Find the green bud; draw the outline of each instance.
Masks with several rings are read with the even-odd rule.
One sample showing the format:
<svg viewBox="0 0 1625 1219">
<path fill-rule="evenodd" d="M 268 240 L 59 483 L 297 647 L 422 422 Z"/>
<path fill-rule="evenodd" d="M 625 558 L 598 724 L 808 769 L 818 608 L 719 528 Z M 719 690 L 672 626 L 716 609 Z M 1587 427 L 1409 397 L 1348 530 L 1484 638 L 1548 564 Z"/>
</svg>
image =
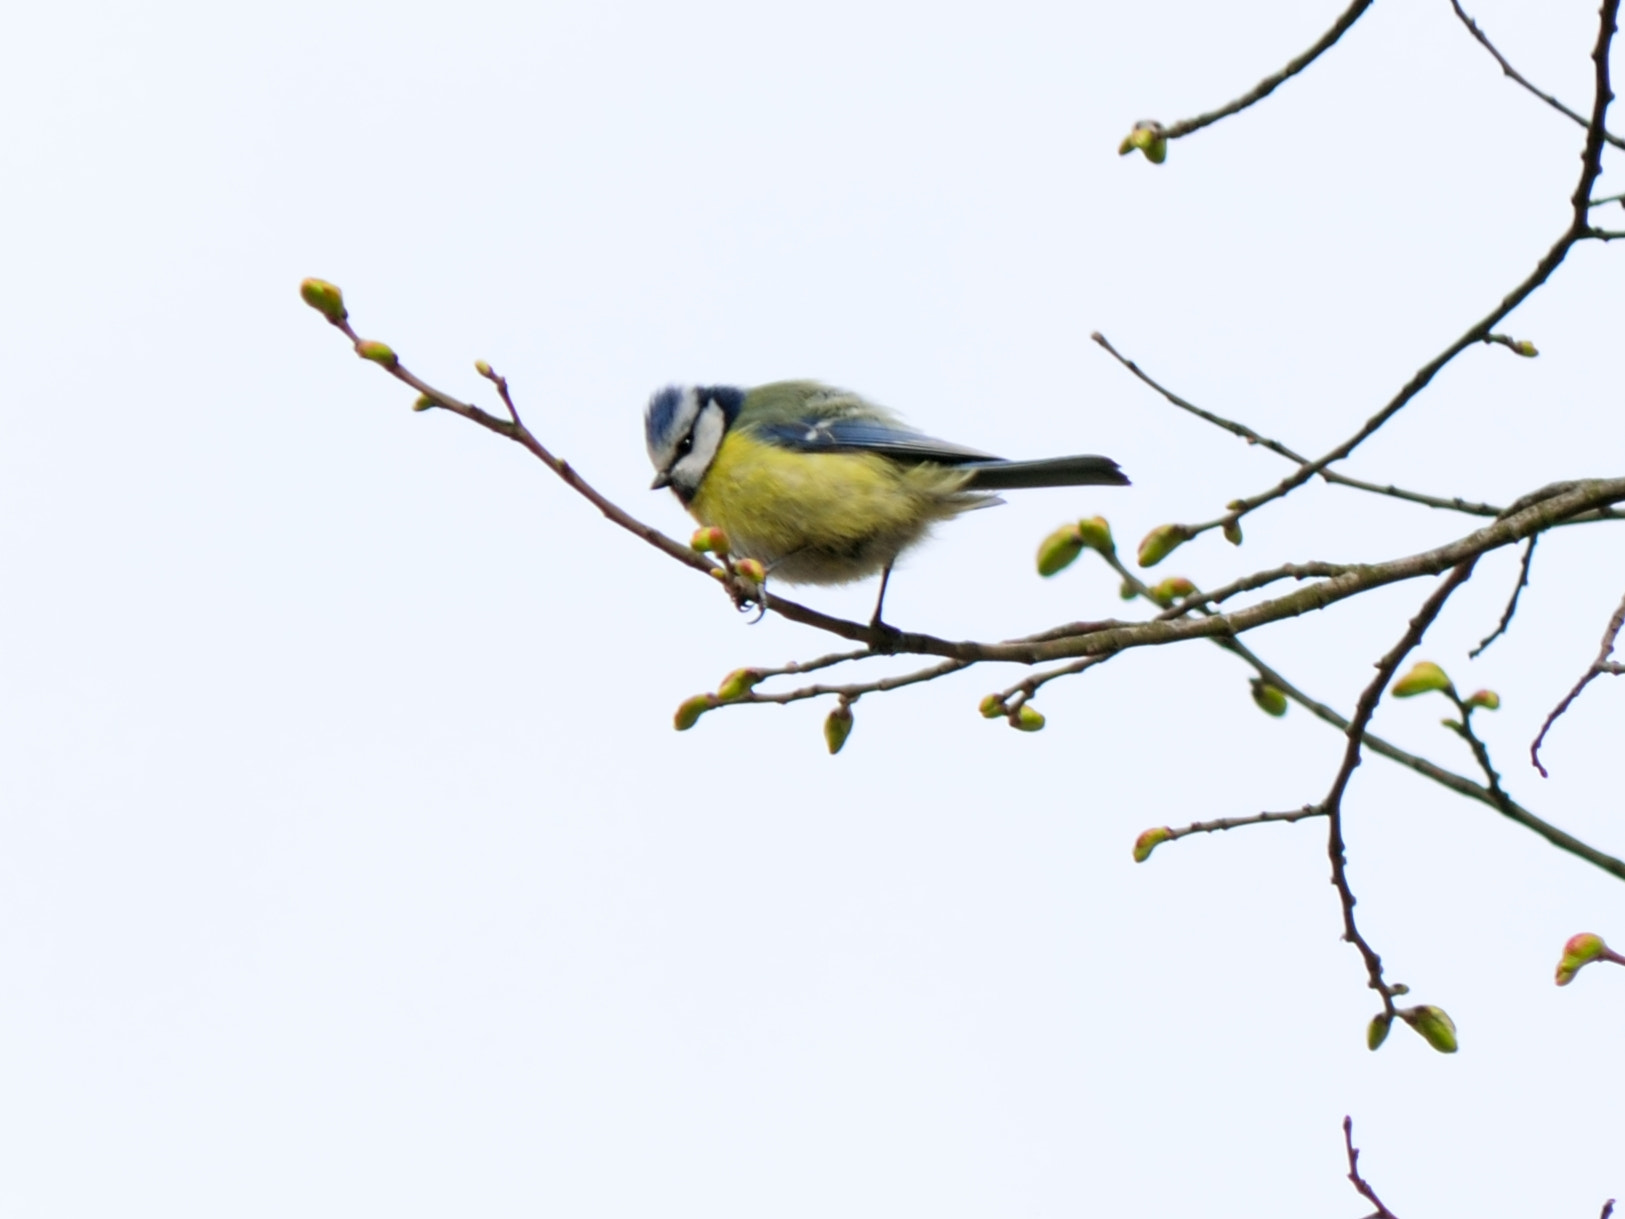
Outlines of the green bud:
<svg viewBox="0 0 1625 1219">
<path fill-rule="evenodd" d="M 1512 350 L 1520 356 L 1527 358 L 1535 358 L 1540 354 L 1534 344 L 1528 340 L 1518 340 L 1511 344 Z"/>
<path fill-rule="evenodd" d="M 1001 696 L 997 694 L 989 694 L 980 701 L 978 708 L 979 712 L 984 718 L 991 719 L 1001 718 L 1008 713 Z"/>
<path fill-rule="evenodd" d="M 714 695 L 700 694 L 685 700 L 674 713 L 674 727 L 679 731 L 686 731 L 692 728 L 704 713 L 718 705 Z"/>
<path fill-rule="evenodd" d="M 709 568 L 708 574 L 712 577 L 720 582 L 726 582 L 728 578 L 728 573 L 724 568 L 718 567 Z"/>
<path fill-rule="evenodd" d="M 384 342 L 373 340 L 360 340 L 354 345 L 357 354 L 386 368 L 394 369 L 399 363 L 396 353 Z"/>
<path fill-rule="evenodd" d="M 732 702 L 744 697 L 752 691 L 756 685 L 762 681 L 765 675 L 759 670 L 750 668 L 741 668 L 730 672 L 719 685 L 716 696 L 721 702 Z"/>
<path fill-rule="evenodd" d="M 1389 1033 L 1391 1025 L 1391 1017 L 1385 1012 L 1381 1012 L 1372 1018 L 1367 1028 L 1367 1044 L 1369 1050 L 1374 1051 L 1378 1049 L 1386 1039 Z"/>
<path fill-rule="evenodd" d="M 305 303 L 323 315 L 326 319 L 335 324 L 341 323 L 347 319 L 347 312 L 343 302 L 341 290 L 335 285 L 317 278 L 306 278 L 300 284 L 300 294 Z"/>
<path fill-rule="evenodd" d="M 744 558 L 735 562 L 734 566 L 735 574 L 745 581 L 759 586 L 765 582 L 766 572 L 762 563 L 756 559 Z"/>
<path fill-rule="evenodd" d="M 1119 594 L 1121 600 L 1128 601 L 1132 601 L 1139 595 L 1139 591 L 1134 583 L 1128 580 L 1124 580 L 1120 585 Z"/>
<path fill-rule="evenodd" d="M 1402 677 L 1394 683 L 1390 690 L 1391 695 L 1398 698 L 1405 698 L 1429 692 L 1450 690 L 1453 684 L 1440 666 L 1430 661 L 1421 661 L 1416 664 Z"/>
<path fill-rule="evenodd" d="M 1077 529 L 1084 545 L 1104 555 L 1110 555 L 1116 552 L 1109 524 L 1103 517 L 1096 516 L 1078 521 Z"/>
<path fill-rule="evenodd" d="M 492 369 L 489 363 L 482 359 L 477 359 L 474 363 L 474 367 L 479 375 L 488 379 L 492 377 Z"/>
<path fill-rule="evenodd" d="M 825 720 L 823 732 L 830 755 L 839 754 L 850 734 L 854 719 L 850 706 L 844 701 L 840 701 Z"/>
<path fill-rule="evenodd" d="M 1401 1009 L 1398 1014 L 1433 1048 L 1442 1053 L 1456 1053 L 1458 1048 L 1457 1032 L 1453 1021 L 1443 1009 L 1432 1005 L 1421 1005 L 1416 1007 Z"/>
<path fill-rule="evenodd" d="M 1173 832 L 1168 826 L 1151 828 L 1144 831 L 1136 838 L 1133 848 L 1133 858 L 1136 863 L 1146 862 L 1158 845 L 1173 838 Z"/>
<path fill-rule="evenodd" d="M 1076 525 L 1068 525 L 1053 532 L 1041 542 L 1037 555 L 1037 570 L 1042 577 L 1050 577 L 1067 567 L 1080 555 L 1085 545 Z"/>
<path fill-rule="evenodd" d="M 707 526 L 696 530 L 691 539 L 691 548 L 702 553 L 714 553 L 721 557 L 728 553 L 728 540 L 725 533 L 719 527 Z"/>
<path fill-rule="evenodd" d="M 1155 603 L 1164 608 L 1169 608 L 1178 601 L 1193 594 L 1196 590 L 1194 584 L 1187 578 L 1180 576 L 1166 578 L 1147 590 L 1148 595 Z"/>
<path fill-rule="evenodd" d="M 438 405 L 435 401 L 426 395 L 420 395 L 415 400 L 412 406 L 413 411 L 420 412 L 429 410 L 434 408 Z"/>
<path fill-rule="evenodd" d="M 1138 122 L 1120 144 L 1119 149 L 1120 155 L 1125 155 L 1137 149 L 1141 151 L 1149 161 L 1155 164 L 1162 164 L 1166 156 L 1167 143 L 1161 123 L 1147 120 Z"/>
<path fill-rule="evenodd" d="M 1243 541 L 1243 533 L 1238 521 L 1227 521 L 1222 528 L 1222 533 L 1225 540 L 1231 544 L 1239 547 Z"/>
<path fill-rule="evenodd" d="M 1023 732 L 1036 732 L 1043 729 L 1046 722 L 1045 717 L 1028 703 L 1023 703 L 1017 712 L 1012 726 Z"/>
<path fill-rule="evenodd" d="M 1570 983 L 1581 968 L 1588 964 L 1612 955 L 1601 937 L 1592 933 L 1581 933 L 1571 937 L 1565 944 L 1562 956 L 1556 970 L 1555 981 L 1558 986 L 1565 986 Z"/>
<path fill-rule="evenodd" d="M 1155 528 L 1144 537 L 1139 545 L 1137 557 L 1138 564 L 1142 567 L 1153 567 L 1192 536 L 1190 529 L 1184 525 L 1168 524 Z"/>
<path fill-rule="evenodd" d="M 1468 696 L 1464 701 L 1465 706 L 1471 709 L 1481 708 L 1488 711 L 1499 710 L 1500 700 L 1496 692 L 1486 689 L 1482 689 Z"/>
<path fill-rule="evenodd" d="M 1252 699 L 1259 708 L 1270 716 L 1278 718 L 1284 716 L 1288 709 L 1288 701 L 1284 692 L 1260 678 L 1253 678 L 1250 683 Z"/>
</svg>

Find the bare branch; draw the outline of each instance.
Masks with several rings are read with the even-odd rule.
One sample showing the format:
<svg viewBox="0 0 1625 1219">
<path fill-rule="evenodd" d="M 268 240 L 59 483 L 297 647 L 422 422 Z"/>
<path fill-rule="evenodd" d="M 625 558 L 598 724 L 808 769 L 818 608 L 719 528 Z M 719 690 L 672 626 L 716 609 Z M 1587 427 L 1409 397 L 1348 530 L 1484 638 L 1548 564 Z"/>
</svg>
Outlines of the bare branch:
<svg viewBox="0 0 1625 1219">
<path fill-rule="evenodd" d="M 1476 40 L 1481 44 L 1496 61 L 1506 76 L 1557 111 L 1583 127 L 1589 123 L 1586 117 L 1571 109 L 1554 96 L 1539 89 L 1513 67 L 1505 57 L 1493 44 L 1471 16 L 1464 11 L 1458 0 L 1450 0 L 1457 16 Z M 1625 149 L 1625 140 L 1605 131 L 1604 138 L 1610 143 Z"/>
<path fill-rule="evenodd" d="M 1192 403 L 1165 387 L 1145 373 L 1136 362 L 1124 356 L 1098 331 L 1090 337 L 1130 372 L 1172 404 L 1247 441 L 1299 464 L 1306 464 L 1310 460 L 1278 441 L 1264 436 L 1244 424 L 1216 414 Z M 1473 515 L 1492 517 L 1499 515 L 1502 509 L 1492 505 L 1467 501 L 1459 497 L 1445 498 L 1401 489 L 1392 485 L 1380 485 L 1349 477 L 1334 470 L 1322 469 L 1318 475 L 1327 483 L 1416 503 L 1433 508 L 1457 511 Z"/>
<path fill-rule="evenodd" d="M 1325 810 L 1319 805 L 1305 805 L 1301 809 L 1282 812 L 1265 812 L 1253 815 L 1193 822 L 1181 827 L 1166 827 L 1166 836 L 1162 841 L 1172 841 L 1191 835 L 1218 832 L 1260 824 L 1277 823 L 1293 823 L 1313 817 L 1325 816 Z"/>
<path fill-rule="evenodd" d="M 1346 852 L 1342 826 L 1342 800 L 1355 768 L 1360 764 L 1364 733 L 1381 697 L 1402 660 L 1418 644 L 1451 595 L 1471 577 L 1477 556 L 1459 563 L 1426 600 L 1398 643 L 1376 663 L 1377 673 L 1359 697 L 1347 734 L 1348 742 L 1340 769 L 1322 806 L 1328 815 L 1328 855 L 1331 863 L 1332 883 L 1338 892 L 1343 914 L 1344 938 L 1356 946 L 1366 965 L 1369 986 L 1381 996 L 1387 1016 L 1395 1015 L 1393 1000 L 1395 988 L 1384 980 L 1380 957 L 1359 931 L 1354 916 L 1356 899 L 1347 878 Z"/>
<path fill-rule="evenodd" d="M 1398 1219 L 1381 1201 L 1374 1190 L 1361 1176 L 1358 1169 L 1358 1152 L 1352 1141 L 1352 1118 L 1346 1115 L 1343 1122 L 1343 1127 L 1347 1157 L 1349 1167 L 1348 1178 L 1360 1195 L 1377 1208 L 1368 1219 Z M 1608 1219 L 1605 1211 L 1604 1219 Z"/>
<path fill-rule="evenodd" d="M 1494 631 L 1483 639 L 1477 646 L 1468 653 L 1469 659 L 1475 659 L 1497 638 L 1504 634 L 1508 629 L 1516 610 L 1522 589 L 1528 585 L 1532 560 L 1539 535 L 1532 535 L 1529 539 L 1521 562 L 1520 576 L 1498 625 Z"/>
<path fill-rule="evenodd" d="M 1264 79 L 1243 95 L 1217 109 L 1168 126 L 1163 133 L 1167 139 L 1177 139 L 1243 110 L 1262 100 L 1288 79 L 1302 71 L 1337 42 L 1371 5 L 1374 0 L 1355 0 L 1320 40 L 1276 73 Z"/>
<path fill-rule="evenodd" d="M 1625 598 L 1612 616 L 1604 633 L 1597 658 L 1563 699 L 1546 718 L 1540 731 L 1530 748 L 1531 762 L 1543 777 L 1549 777 L 1546 769 L 1539 759 L 1539 749 L 1550 729 L 1593 679 L 1603 674 L 1618 675 L 1625 674 L 1625 665 L 1610 660 L 1618 637 L 1625 624 Z"/>
</svg>

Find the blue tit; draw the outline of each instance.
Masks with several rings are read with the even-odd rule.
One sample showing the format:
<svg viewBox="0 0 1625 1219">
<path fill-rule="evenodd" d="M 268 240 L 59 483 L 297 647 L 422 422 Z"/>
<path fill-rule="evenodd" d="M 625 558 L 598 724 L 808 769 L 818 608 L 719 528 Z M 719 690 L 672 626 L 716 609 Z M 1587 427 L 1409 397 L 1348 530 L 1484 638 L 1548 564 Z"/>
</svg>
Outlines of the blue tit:
<svg viewBox="0 0 1625 1219">
<path fill-rule="evenodd" d="M 653 488 L 670 487 L 696 521 L 723 529 L 735 554 L 760 560 L 772 578 L 790 583 L 844 584 L 882 573 L 874 620 L 877 628 L 890 570 L 900 553 L 924 539 L 937 522 L 1002 502 L 994 493 L 1017 488 L 1128 484 L 1115 462 L 1097 455 L 1014 462 L 926 436 L 904 425 L 897 416 L 857 395 L 812 381 L 785 381 L 752 388 L 669 386 L 652 395 L 645 416 L 647 449 L 656 471 Z"/>
</svg>

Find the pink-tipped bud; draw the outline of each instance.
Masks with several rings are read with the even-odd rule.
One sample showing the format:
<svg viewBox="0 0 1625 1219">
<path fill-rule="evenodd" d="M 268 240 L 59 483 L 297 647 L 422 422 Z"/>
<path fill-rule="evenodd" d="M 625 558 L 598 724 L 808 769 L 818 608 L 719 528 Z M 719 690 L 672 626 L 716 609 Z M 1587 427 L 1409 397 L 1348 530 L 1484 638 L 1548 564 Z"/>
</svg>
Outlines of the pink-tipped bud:
<svg viewBox="0 0 1625 1219">
<path fill-rule="evenodd" d="M 1133 848 L 1133 858 L 1136 863 L 1146 862 L 1158 845 L 1173 838 L 1172 829 L 1165 827 L 1152 827 L 1144 831 L 1136 838 Z"/>
<path fill-rule="evenodd" d="M 686 731 L 692 728 L 704 713 L 718 705 L 716 697 L 706 694 L 700 694 L 687 699 L 679 706 L 674 715 L 674 727 L 679 731 Z"/>
<path fill-rule="evenodd" d="M 1108 522 L 1102 517 L 1097 516 L 1079 521 L 1077 527 L 1078 533 L 1085 546 L 1104 555 L 1111 555 L 1115 553 L 1115 545 Z"/>
<path fill-rule="evenodd" d="M 844 746 L 851 732 L 854 720 L 850 706 L 843 699 L 830 713 L 824 722 L 823 733 L 828 750 L 831 755 L 838 754 Z"/>
<path fill-rule="evenodd" d="M 1284 692 L 1260 678 L 1255 678 L 1250 682 L 1252 699 L 1259 708 L 1270 716 L 1278 718 L 1284 716 L 1288 709 L 1288 701 Z"/>
<path fill-rule="evenodd" d="M 1497 693 L 1487 689 L 1482 689 L 1468 696 L 1464 701 L 1465 706 L 1470 709 L 1476 709 L 1481 708 L 1488 711 L 1494 711 L 1499 709 L 1501 701 Z"/>
<path fill-rule="evenodd" d="M 397 367 L 399 362 L 396 353 L 385 343 L 375 340 L 360 340 L 355 345 L 356 353 L 363 358 L 390 369 Z"/>
<path fill-rule="evenodd" d="M 1416 664 L 1402 677 L 1394 683 L 1390 690 L 1391 695 L 1398 698 L 1406 698 L 1433 691 L 1445 691 L 1452 688 L 1452 683 L 1440 666 L 1430 661 L 1421 661 Z"/>
<path fill-rule="evenodd" d="M 728 540 L 723 530 L 714 526 L 706 526 L 695 531 L 691 539 L 691 548 L 702 553 L 714 553 L 720 557 L 728 554 Z"/>
<path fill-rule="evenodd" d="M 1581 933 L 1573 936 L 1565 943 L 1562 956 L 1556 970 L 1555 981 L 1558 986 L 1567 986 L 1574 978 L 1580 969 L 1592 962 L 1612 956 L 1603 939 L 1594 933 Z"/>
<path fill-rule="evenodd" d="M 764 583 L 766 578 L 766 569 L 760 561 L 750 558 L 745 558 L 736 561 L 734 565 L 735 574 L 747 582 L 758 586 Z"/>
<path fill-rule="evenodd" d="M 1142 567 L 1152 567 L 1159 563 L 1181 545 L 1193 536 L 1191 531 L 1186 525 L 1166 524 L 1153 529 L 1142 540 L 1138 547 L 1137 562 Z"/>
<path fill-rule="evenodd" d="M 760 670 L 749 668 L 741 668 L 730 672 L 719 685 L 716 696 L 721 702 L 733 702 L 748 695 L 765 676 Z"/>
<path fill-rule="evenodd" d="M 1442 1053 L 1456 1053 L 1458 1048 L 1457 1032 L 1453 1021 L 1443 1009 L 1433 1005 L 1422 1005 L 1399 1010 L 1398 1014 L 1435 1050 Z"/>
<path fill-rule="evenodd" d="M 1053 532 L 1042 541 L 1038 550 L 1036 563 L 1038 574 L 1044 577 L 1053 576 L 1074 562 L 1081 553 L 1085 544 L 1076 525 L 1067 525 Z"/>
<path fill-rule="evenodd" d="M 330 282 L 316 278 L 306 278 L 300 284 L 300 294 L 305 303 L 320 313 L 331 323 L 337 324 L 347 320 L 347 312 L 343 302 L 341 290 Z"/>
<path fill-rule="evenodd" d="M 1196 590 L 1194 584 L 1187 578 L 1180 576 L 1166 578 L 1147 590 L 1147 594 L 1155 603 L 1164 608 L 1169 608 L 1178 601 L 1193 594 Z"/>
</svg>

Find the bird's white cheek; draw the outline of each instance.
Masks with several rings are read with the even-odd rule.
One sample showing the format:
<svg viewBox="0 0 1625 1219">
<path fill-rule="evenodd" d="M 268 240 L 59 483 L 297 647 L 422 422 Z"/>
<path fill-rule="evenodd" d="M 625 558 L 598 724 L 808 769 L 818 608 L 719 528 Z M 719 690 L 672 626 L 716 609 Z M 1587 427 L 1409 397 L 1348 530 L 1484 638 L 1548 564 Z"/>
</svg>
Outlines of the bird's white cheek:
<svg viewBox="0 0 1625 1219">
<path fill-rule="evenodd" d="M 672 466 L 671 481 L 691 494 L 699 485 L 706 471 L 712 463 L 720 446 L 725 428 L 723 412 L 715 403 L 711 403 L 702 411 L 693 431 L 693 442 L 690 452 Z"/>
</svg>

